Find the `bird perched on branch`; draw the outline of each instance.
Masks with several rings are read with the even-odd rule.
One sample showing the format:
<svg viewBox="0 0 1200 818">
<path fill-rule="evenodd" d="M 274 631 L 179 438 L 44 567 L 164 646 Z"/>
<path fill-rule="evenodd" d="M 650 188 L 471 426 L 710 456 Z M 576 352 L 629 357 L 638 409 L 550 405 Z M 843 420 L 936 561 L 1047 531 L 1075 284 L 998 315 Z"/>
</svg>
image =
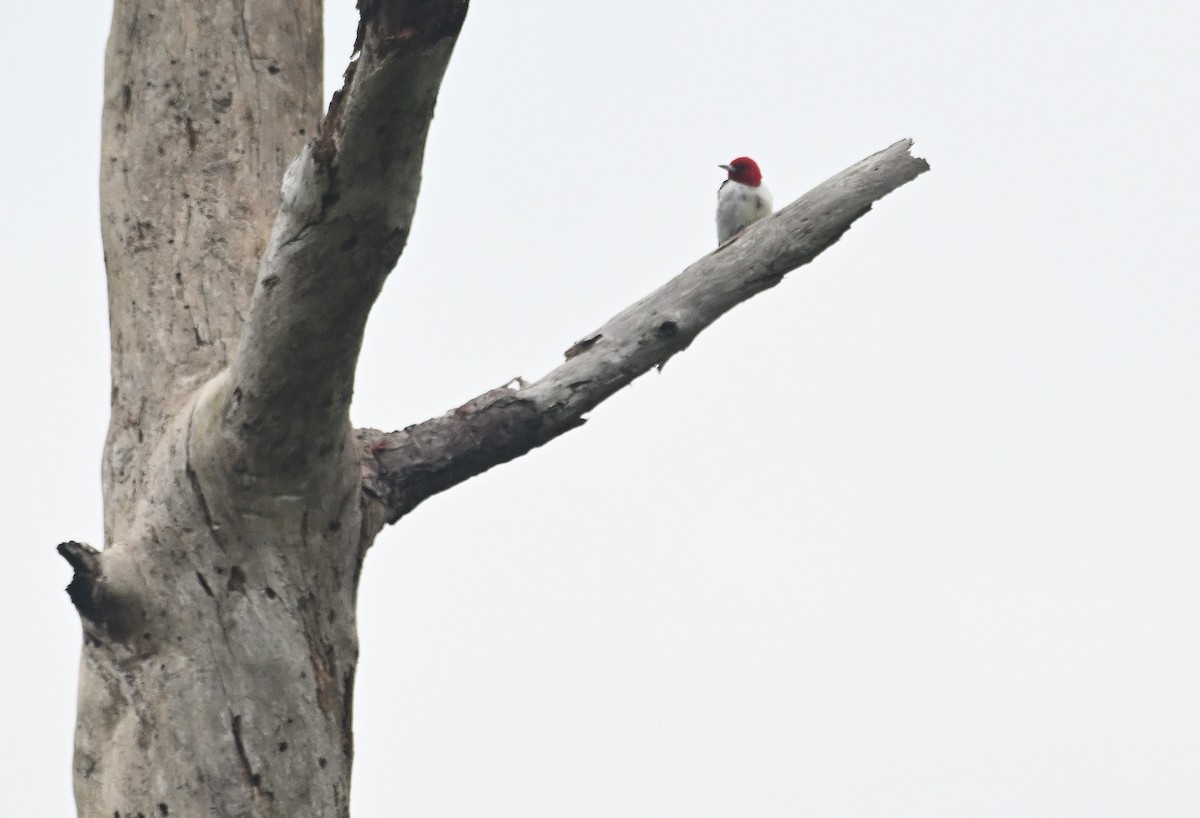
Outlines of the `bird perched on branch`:
<svg viewBox="0 0 1200 818">
<path fill-rule="evenodd" d="M 772 213 L 773 201 L 770 192 L 762 183 L 762 174 L 756 162 L 748 157 L 738 157 L 728 164 L 718 166 L 728 172 L 728 177 L 721 185 L 718 192 L 717 223 L 719 245 L 723 245 L 752 223 Z"/>
</svg>

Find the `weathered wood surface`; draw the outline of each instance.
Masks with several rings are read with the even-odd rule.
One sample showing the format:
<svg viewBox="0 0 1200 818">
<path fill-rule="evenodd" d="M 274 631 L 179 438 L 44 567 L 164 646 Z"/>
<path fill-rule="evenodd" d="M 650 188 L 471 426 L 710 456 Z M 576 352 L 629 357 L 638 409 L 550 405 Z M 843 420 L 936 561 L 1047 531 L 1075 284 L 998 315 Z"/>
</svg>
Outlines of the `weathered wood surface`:
<svg viewBox="0 0 1200 818">
<path fill-rule="evenodd" d="M 348 419 L 350 387 L 367 311 L 403 247 L 417 197 L 424 143 L 440 82 L 466 11 L 466 0 L 363 0 L 357 57 L 345 87 L 321 122 L 321 5 L 319 0 L 191 3 L 174 0 L 117 0 L 107 58 L 101 191 L 113 345 L 113 413 L 103 472 L 106 515 L 104 550 L 66 543 L 61 549 L 77 572 L 71 588 L 84 628 L 76 737 L 75 794 L 80 816 L 346 816 L 349 798 L 352 697 L 357 654 L 355 600 L 362 557 L 373 536 L 364 521 L 359 458 Z"/>
<path fill-rule="evenodd" d="M 371 428 L 358 430 L 366 491 L 383 505 L 385 519 L 394 522 L 425 499 L 487 469 L 514 458 L 583 423 L 587 413 L 618 390 L 687 347 L 698 334 L 734 306 L 779 283 L 787 273 L 807 263 L 838 240 L 879 199 L 928 170 L 926 161 L 911 155 L 911 140 L 903 140 L 853 165 L 695 263 L 648 296 L 631 306 L 566 350 L 564 363 L 536 382 L 493 389 L 445 415 L 389 434 Z"/>
<path fill-rule="evenodd" d="M 446 415 L 395 433 L 350 429 L 348 409 L 366 317 L 408 237 L 419 192 L 424 145 L 441 81 L 466 13 L 467 0 L 361 0 L 357 58 L 321 120 L 321 0 L 117 1 L 107 54 L 101 171 L 102 229 L 111 301 L 113 412 L 104 458 L 105 542 L 102 551 L 74 542 L 59 547 L 76 572 L 69 591 L 84 626 L 76 739 L 75 793 L 80 816 L 347 816 L 353 747 L 351 721 L 357 651 L 355 600 L 363 557 L 378 531 L 436 493 L 577 427 L 602 400 L 676 353 L 727 310 L 777 282 L 836 241 L 875 201 L 927 169 L 903 141 L 850 168 L 698 262 L 570 348 L 563 364 L 538 381 L 491 390 Z"/>
</svg>

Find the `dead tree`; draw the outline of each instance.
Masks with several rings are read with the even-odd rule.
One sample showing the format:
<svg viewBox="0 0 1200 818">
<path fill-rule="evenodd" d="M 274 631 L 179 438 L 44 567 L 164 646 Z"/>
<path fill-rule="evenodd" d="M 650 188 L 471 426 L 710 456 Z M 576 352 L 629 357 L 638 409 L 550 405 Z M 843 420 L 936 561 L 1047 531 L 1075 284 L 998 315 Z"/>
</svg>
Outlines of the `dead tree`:
<svg viewBox="0 0 1200 818">
<path fill-rule="evenodd" d="M 367 313 L 405 246 L 419 190 L 424 145 L 440 83 L 467 9 L 467 0 L 361 0 L 355 57 L 321 120 L 321 0 L 116 1 L 106 60 L 101 187 L 112 346 L 111 424 L 103 456 L 104 550 L 72 542 L 59 547 L 76 571 L 68 589 L 84 628 L 75 755 L 75 793 L 80 816 L 346 816 L 352 755 L 351 717 L 357 650 L 355 599 L 364 553 L 380 531 L 430 496 L 574 428 L 602 400 L 683 349 L 717 317 L 831 246 L 878 199 L 928 169 L 903 141 L 859 162 L 693 265 L 568 349 L 563 364 L 540 380 L 490 390 L 442 416 L 393 433 L 351 428 L 347 412 Z"/>
</svg>

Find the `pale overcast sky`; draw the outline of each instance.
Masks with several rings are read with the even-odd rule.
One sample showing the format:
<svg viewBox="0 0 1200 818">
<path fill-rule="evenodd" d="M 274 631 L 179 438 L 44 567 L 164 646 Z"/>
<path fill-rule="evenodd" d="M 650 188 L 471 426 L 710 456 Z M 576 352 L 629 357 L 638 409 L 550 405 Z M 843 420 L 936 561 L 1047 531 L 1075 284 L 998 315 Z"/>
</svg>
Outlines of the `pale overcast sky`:
<svg viewBox="0 0 1200 818">
<path fill-rule="evenodd" d="M 1196 198 L 1200 13 L 1194 3 L 952 2 L 474 2 L 442 92 L 412 240 L 372 317 L 353 412 L 356 423 L 398 429 L 516 377 L 542 375 L 570 344 L 711 248 L 718 164 L 745 153 L 758 159 L 779 206 L 869 153 L 909 135 L 934 170 L 884 200 L 825 255 L 720 321 L 685 353 L 598 409 L 584 429 L 432 500 L 379 539 L 364 571 L 356 722 L 355 815 L 548 817 L 797 815 L 827 818 L 1102 818 L 1200 815 L 1200 288 Z M 71 572 L 52 547 L 66 538 L 101 544 L 99 462 L 108 409 L 108 345 L 96 186 L 106 4 L 66 0 L 6 6 L 0 72 L 6 106 L 1 141 L 5 375 L 3 496 L 8 519 L 3 690 L 5 816 L 67 816 L 79 628 L 63 590 Z M 353 0 L 328 1 L 329 76 L 338 77 L 353 44 Z"/>
</svg>

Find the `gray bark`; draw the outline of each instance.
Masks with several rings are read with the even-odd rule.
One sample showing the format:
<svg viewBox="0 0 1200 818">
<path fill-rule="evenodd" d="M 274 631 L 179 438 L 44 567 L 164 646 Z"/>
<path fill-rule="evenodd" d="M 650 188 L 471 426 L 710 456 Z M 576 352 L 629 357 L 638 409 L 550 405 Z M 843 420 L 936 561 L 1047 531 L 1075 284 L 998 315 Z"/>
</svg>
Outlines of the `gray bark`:
<svg viewBox="0 0 1200 818">
<path fill-rule="evenodd" d="M 466 0 L 359 0 L 358 56 L 320 121 L 321 2 L 117 0 L 106 66 L 101 192 L 113 357 L 112 420 L 104 458 L 105 542 L 101 552 L 76 542 L 59 546 L 76 573 L 68 590 L 84 628 L 76 738 L 75 793 L 80 816 L 346 816 L 353 746 L 351 720 L 356 659 L 355 598 L 363 556 L 378 532 L 429 496 L 576 427 L 599 402 L 685 346 L 717 317 L 828 247 L 879 198 L 927 169 L 901 142 L 851 168 L 708 256 L 568 350 L 566 362 L 538 382 L 493 390 L 444 416 L 393 434 L 351 429 L 347 414 L 367 314 L 405 244 L 416 204 L 425 139 L 442 77 L 466 12 Z"/>
<path fill-rule="evenodd" d="M 929 169 L 926 161 L 910 155 L 911 140 L 903 140 L 851 166 L 771 216 L 752 225 L 738 237 L 693 264 L 650 295 L 632 305 L 567 350 L 564 363 L 534 383 L 496 388 L 439 417 L 394 433 L 365 428 L 357 432 L 364 463 L 364 489 L 385 507 L 385 517 L 392 523 L 428 497 L 503 462 L 512 459 L 585 422 L 585 416 L 603 400 L 686 347 L 703 330 L 735 305 L 781 282 L 787 273 L 807 263 L 838 240 L 877 200 Z"/>
<path fill-rule="evenodd" d="M 75 791 L 79 815 L 345 816 L 348 810 L 353 682 L 357 653 L 354 606 L 360 564 L 375 527 L 364 512 L 358 458 L 346 410 L 366 312 L 401 251 L 415 205 L 424 142 L 441 78 L 466 11 L 466 0 L 362 1 L 357 60 L 324 120 L 320 121 L 321 3 L 227 0 L 202 5 L 174 0 L 117 0 L 107 58 L 101 194 L 113 348 L 113 412 L 103 474 L 106 514 L 104 551 L 67 543 L 61 549 L 77 571 L 70 590 L 84 625 L 76 738 Z M 281 203 L 278 195 L 288 162 L 298 153 Z"/>
</svg>

